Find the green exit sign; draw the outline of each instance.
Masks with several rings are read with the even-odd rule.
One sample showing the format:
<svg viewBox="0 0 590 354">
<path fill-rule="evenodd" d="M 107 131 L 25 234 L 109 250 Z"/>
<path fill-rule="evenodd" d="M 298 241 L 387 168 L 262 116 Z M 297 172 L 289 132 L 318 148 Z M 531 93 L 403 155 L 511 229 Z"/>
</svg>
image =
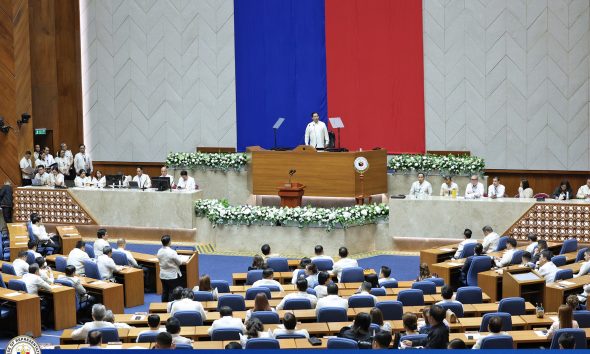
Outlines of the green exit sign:
<svg viewBox="0 0 590 354">
<path fill-rule="evenodd" d="M 46 128 L 37 128 L 39 129 L 35 129 L 34 134 L 37 135 L 46 135 Z"/>
</svg>

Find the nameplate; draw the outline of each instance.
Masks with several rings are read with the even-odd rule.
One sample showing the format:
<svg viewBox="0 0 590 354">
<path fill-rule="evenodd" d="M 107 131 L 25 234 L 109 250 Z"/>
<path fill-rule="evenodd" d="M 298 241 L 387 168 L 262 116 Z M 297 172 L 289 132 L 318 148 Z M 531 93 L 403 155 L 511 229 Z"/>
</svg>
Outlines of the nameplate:
<svg viewBox="0 0 590 354">
<path fill-rule="evenodd" d="M 15 238 L 19 239 L 20 238 L 28 238 L 28 236 L 15 236 Z"/>
<path fill-rule="evenodd" d="M 446 252 L 450 252 L 455 251 L 454 249 L 450 248 L 442 248 L 439 250 Z"/>
<path fill-rule="evenodd" d="M 4 294 L 4 296 L 9 297 L 15 297 L 19 295 L 21 295 L 21 293 L 17 292 L 11 292 L 13 293 Z"/>
<path fill-rule="evenodd" d="M 19 242 L 15 243 L 15 245 L 26 245 L 29 243 L 25 242 Z"/>
</svg>

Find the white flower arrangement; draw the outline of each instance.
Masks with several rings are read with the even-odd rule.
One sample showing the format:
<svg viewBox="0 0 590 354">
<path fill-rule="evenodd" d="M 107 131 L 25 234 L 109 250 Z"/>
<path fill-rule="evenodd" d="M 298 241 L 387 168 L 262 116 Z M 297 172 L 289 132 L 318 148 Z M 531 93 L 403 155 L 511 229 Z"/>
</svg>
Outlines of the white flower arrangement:
<svg viewBox="0 0 590 354">
<path fill-rule="evenodd" d="M 245 205 L 237 206 L 230 206 L 226 200 L 202 199 L 195 202 L 195 211 L 198 217 L 206 217 L 215 225 L 250 225 L 257 224 L 273 226 L 297 226 L 301 228 L 306 226 L 315 225 L 326 228 L 327 232 L 335 228 L 346 228 L 350 226 L 355 226 L 375 223 L 379 220 L 387 219 L 389 215 L 389 206 L 385 204 L 356 205 L 352 207 L 332 208 L 317 208 L 311 207 L 281 208 Z"/>
<path fill-rule="evenodd" d="M 205 168 L 224 171 L 233 170 L 240 170 L 245 167 L 248 161 L 246 153 L 194 153 L 178 152 L 176 153 L 169 153 L 166 160 L 166 164 L 168 167 L 199 168 Z"/>
<path fill-rule="evenodd" d="M 452 155 L 416 154 L 404 154 L 400 155 L 396 155 L 388 162 L 388 169 L 392 170 L 397 173 L 403 173 L 416 171 L 420 172 L 439 171 L 444 174 L 461 175 L 482 174 L 485 167 L 485 162 L 481 157 L 463 155 L 461 156 Z"/>
</svg>

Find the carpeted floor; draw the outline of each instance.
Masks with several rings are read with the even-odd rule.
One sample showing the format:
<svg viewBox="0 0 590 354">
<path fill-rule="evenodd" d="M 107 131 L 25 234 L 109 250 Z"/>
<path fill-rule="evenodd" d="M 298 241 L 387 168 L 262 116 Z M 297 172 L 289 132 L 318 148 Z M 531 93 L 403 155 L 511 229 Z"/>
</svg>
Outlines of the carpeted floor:
<svg viewBox="0 0 590 354">
<path fill-rule="evenodd" d="M 231 281 L 231 274 L 237 272 L 244 272 L 250 264 L 252 257 L 248 256 L 229 256 L 223 255 L 201 254 L 199 257 L 199 272 L 202 274 L 209 274 L 212 279 L 221 279 Z M 364 268 L 371 268 L 378 271 L 382 265 L 386 265 L 392 268 L 392 276 L 399 280 L 412 280 L 417 277 L 419 264 L 419 257 L 415 256 L 385 255 L 378 255 L 365 258 L 359 259 L 359 265 Z M 147 312 L 150 302 L 160 302 L 160 296 L 155 294 L 146 294 L 144 305 L 125 309 L 125 313 Z M 58 344 L 61 331 L 46 330 L 37 340 L 39 343 Z M 151 254 L 156 254 L 159 247 L 158 245 L 130 244 L 127 246 L 128 250 Z M 9 338 L 0 339 L 0 348 L 5 348 L 8 342 Z"/>
</svg>

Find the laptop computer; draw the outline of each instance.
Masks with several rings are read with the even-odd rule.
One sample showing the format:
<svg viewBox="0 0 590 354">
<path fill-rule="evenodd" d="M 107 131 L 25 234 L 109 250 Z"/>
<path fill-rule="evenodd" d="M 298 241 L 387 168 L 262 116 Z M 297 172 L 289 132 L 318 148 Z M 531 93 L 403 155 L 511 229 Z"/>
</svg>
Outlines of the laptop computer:
<svg viewBox="0 0 590 354">
<path fill-rule="evenodd" d="M 128 183 L 129 189 L 139 189 L 139 187 L 138 182 L 134 181 L 131 181 Z"/>
</svg>

